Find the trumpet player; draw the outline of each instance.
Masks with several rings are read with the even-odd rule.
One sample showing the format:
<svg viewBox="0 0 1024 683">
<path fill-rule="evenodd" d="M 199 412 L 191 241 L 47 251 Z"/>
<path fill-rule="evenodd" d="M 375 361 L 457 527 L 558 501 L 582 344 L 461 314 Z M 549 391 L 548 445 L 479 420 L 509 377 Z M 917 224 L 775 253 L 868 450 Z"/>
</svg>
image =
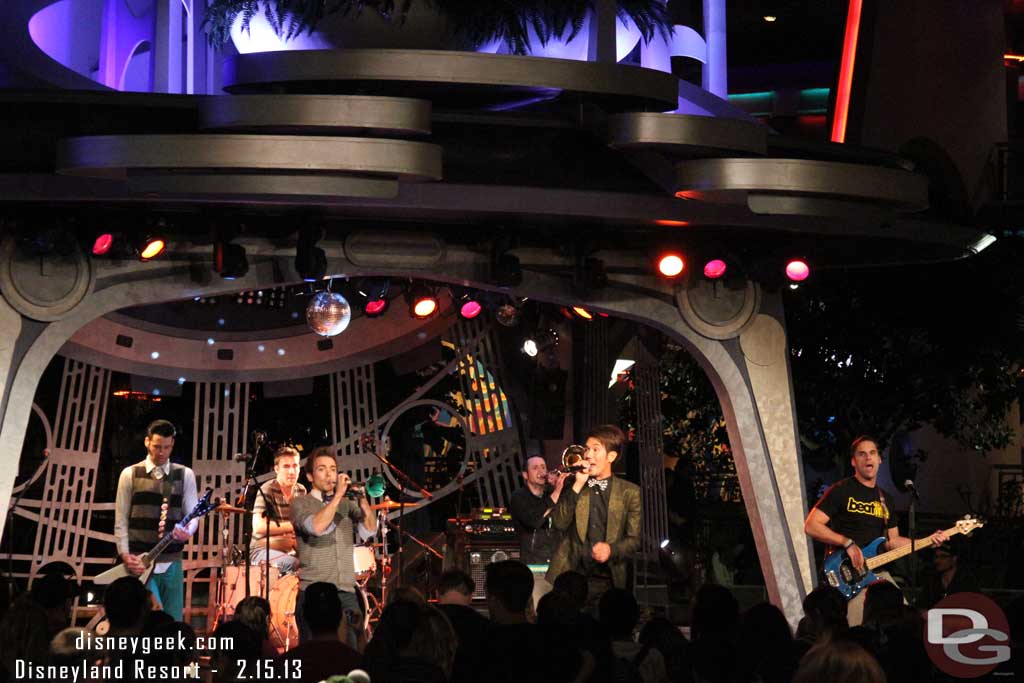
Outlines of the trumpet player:
<svg viewBox="0 0 1024 683">
<path fill-rule="evenodd" d="M 526 485 L 513 493 L 510 502 L 510 511 L 520 542 L 520 560 L 527 564 L 548 564 L 557 542 L 556 534 L 551 525 L 551 513 L 557 503 L 562 492 L 563 486 L 570 473 L 554 471 L 549 472 L 544 458 L 538 454 L 527 458 L 522 476 Z"/>
<path fill-rule="evenodd" d="M 626 438 L 622 431 L 615 425 L 599 425 L 591 430 L 586 441 L 586 449 L 582 463 L 585 468 L 574 474 L 571 485 L 565 488 L 551 514 L 553 528 L 564 533 L 553 555 L 546 579 L 552 583 L 563 572 L 574 570 L 583 573 L 588 579 L 588 606 L 593 607 L 609 587 L 626 589 L 627 565 L 630 556 L 640 547 L 641 509 L 640 488 L 634 483 L 612 476 L 612 464 L 624 450 Z"/>
<path fill-rule="evenodd" d="M 295 532 L 300 563 L 300 586 L 296 601 L 295 617 L 300 629 L 300 641 L 307 642 L 312 633 L 304 618 L 305 587 L 317 582 L 328 582 L 335 586 L 344 611 L 348 614 L 361 612 L 356 587 L 353 554 L 353 523 L 359 523 L 370 531 L 376 530 L 376 521 L 366 496 L 349 497 L 350 477 L 345 473 L 338 474 L 336 456 L 330 448 L 321 447 L 314 450 L 306 461 L 306 473 L 312 485 L 309 495 L 294 497 L 289 514 Z M 351 632 L 350 646 L 355 647 L 355 632 Z"/>
</svg>

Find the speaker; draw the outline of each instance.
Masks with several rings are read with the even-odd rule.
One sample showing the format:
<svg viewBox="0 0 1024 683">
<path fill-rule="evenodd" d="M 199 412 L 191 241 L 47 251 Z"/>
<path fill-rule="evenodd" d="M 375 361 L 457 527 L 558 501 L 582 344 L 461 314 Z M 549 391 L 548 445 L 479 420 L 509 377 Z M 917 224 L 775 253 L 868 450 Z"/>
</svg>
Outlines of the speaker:
<svg viewBox="0 0 1024 683">
<path fill-rule="evenodd" d="M 496 545 L 492 544 L 475 546 L 468 544 L 465 551 L 465 569 L 475 581 L 475 589 L 472 596 L 472 600 L 484 600 L 486 596 L 484 588 L 486 575 L 486 566 L 492 563 L 508 560 L 518 560 L 520 556 L 519 545 Z"/>
</svg>

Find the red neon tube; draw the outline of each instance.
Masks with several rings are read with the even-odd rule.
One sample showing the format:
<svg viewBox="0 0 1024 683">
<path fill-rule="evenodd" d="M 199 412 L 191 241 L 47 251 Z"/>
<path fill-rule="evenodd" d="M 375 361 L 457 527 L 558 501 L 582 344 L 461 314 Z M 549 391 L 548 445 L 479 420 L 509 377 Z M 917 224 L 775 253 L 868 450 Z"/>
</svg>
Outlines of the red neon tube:
<svg viewBox="0 0 1024 683">
<path fill-rule="evenodd" d="M 843 143 L 845 139 L 852 84 L 862 4 L 862 0 L 850 0 L 849 4 L 842 57 L 831 137 L 832 142 Z"/>
</svg>

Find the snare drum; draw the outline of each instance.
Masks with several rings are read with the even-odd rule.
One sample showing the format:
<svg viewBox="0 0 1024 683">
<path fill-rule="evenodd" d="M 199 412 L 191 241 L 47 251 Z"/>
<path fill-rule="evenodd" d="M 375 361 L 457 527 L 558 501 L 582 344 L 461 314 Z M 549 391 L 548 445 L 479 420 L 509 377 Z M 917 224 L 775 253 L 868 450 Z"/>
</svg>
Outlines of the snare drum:
<svg viewBox="0 0 1024 683">
<path fill-rule="evenodd" d="M 376 561 L 373 549 L 372 547 L 358 545 L 353 547 L 353 559 L 356 581 L 361 583 L 366 581 L 376 572 Z"/>
</svg>

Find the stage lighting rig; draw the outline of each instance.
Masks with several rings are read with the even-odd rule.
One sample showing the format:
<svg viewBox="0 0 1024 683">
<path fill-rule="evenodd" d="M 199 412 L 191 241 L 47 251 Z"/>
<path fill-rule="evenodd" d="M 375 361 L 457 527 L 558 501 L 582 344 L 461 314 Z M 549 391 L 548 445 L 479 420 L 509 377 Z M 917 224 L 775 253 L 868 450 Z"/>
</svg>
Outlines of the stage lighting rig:
<svg viewBox="0 0 1024 683">
<path fill-rule="evenodd" d="M 554 347 L 558 344 L 559 338 L 557 332 L 553 329 L 546 329 L 523 340 L 522 351 L 528 356 L 535 357 L 541 352 Z"/>
<path fill-rule="evenodd" d="M 435 291 L 425 285 L 419 284 L 410 288 L 406 296 L 409 306 L 410 315 L 416 318 L 423 319 L 428 318 L 437 313 L 439 306 L 437 296 Z"/>
<path fill-rule="evenodd" d="M 368 317 L 377 317 L 383 314 L 387 309 L 389 302 L 387 297 L 390 287 L 390 283 L 388 279 L 384 278 L 366 278 L 359 283 L 357 290 L 366 300 L 363 306 L 364 314 Z"/>
<path fill-rule="evenodd" d="M 794 258 L 788 260 L 785 267 L 785 273 L 788 279 L 792 282 L 799 283 L 805 281 L 810 275 L 810 268 L 807 262 L 800 258 Z"/>
<path fill-rule="evenodd" d="M 685 272 L 686 262 L 682 253 L 678 251 L 667 251 L 660 254 L 657 259 L 657 271 L 660 276 L 667 279 L 674 280 L 682 276 Z"/>
<path fill-rule="evenodd" d="M 478 317 L 483 311 L 484 307 L 484 298 L 482 293 L 480 292 L 460 287 L 452 287 L 451 290 L 453 301 L 461 317 L 468 320 Z"/>
<path fill-rule="evenodd" d="M 154 233 L 150 233 L 144 235 L 135 241 L 135 248 L 140 260 L 145 262 L 156 258 L 164 253 L 167 244 L 166 240 L 162 235 Z"/>
</svg>

